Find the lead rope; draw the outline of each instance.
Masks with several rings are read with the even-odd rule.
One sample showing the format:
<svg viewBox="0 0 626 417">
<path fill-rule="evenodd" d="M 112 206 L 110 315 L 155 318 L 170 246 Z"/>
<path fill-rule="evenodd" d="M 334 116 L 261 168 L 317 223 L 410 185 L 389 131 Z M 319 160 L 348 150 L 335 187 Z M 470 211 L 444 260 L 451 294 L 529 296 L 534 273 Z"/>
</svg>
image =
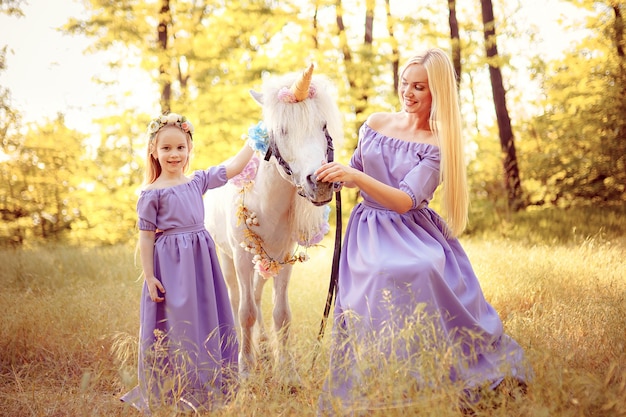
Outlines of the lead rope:
<svg viewBox="0 0 626 417">
<path fill-rule="evenodd" d="M 342 224 L 341 201 L 341 189 L 335 192 L 336 214 L 336 219 L 335 240 L 329 287 L 325 306 L 322 319 L 320 325 L 320 329 L 317 338 L 317 343 L 312 362 L 311 368 L 313 369 L 319 352 L 319 348 L 324 335 L 326 325 L 335 295 L 336 295 L 338 283 L 338 273 L 341 250 L 342 236 Z M 329 153 L 329 163 L 333 160 L 333 153 Z M 324 129 L 327 135 L 326 126 Z"/>
<path fill-rule="evenodd" d="M 338 281 L 338 274 L 340 255 L 341 251 L 342 227 L 341 202 L 341 195 L 340 191 L 335 192 L 336 208 L 336 220 L 335 241 L 329 288 L 325 307 L 319 333 L 317 339 L 319 343 L 324 335 L 325 326 L 328 318 L 333 299 L 336 294 Z"/>
<path fill-rule="evenodd" d="M 311 369 L 314 368 L 324 334 L 326 325 L 332 304 L 337 291 L 338 283 L 338 272 L 341 249 L 342 233 L 341 197 L 340 191 L 335 191 L 336 211 L 336 221 L 335 240 L 332 264 L 329 287 L 324 310 L 317 339 L 317 343 L 312 362 Z"/>
</svg>

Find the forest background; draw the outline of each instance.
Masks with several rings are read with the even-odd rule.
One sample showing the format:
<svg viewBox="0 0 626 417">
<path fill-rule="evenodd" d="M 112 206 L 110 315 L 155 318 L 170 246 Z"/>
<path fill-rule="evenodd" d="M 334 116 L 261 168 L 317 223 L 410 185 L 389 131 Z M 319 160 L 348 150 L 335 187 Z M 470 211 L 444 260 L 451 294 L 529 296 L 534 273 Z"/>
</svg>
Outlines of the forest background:
<svg viewBox="0 0 626 417">
<path fill-rule="evenodd" d="M 56 116 L 33 120 L 23 113 L 7 85 L 0 85 L 0 305 L 5 306 L 0 333 L 0 414 L 15 416 L 129 416 L 129 410 L 121 405 L 118 397 L 136 384 L 137 342 L 142 271 L 135 261 L 137 190 L 142 186 L 147 124 L 162 108 L 186 114 L 196 125 L 193 170 L 221 162 L 242 145 L 241 139 L 262 115 L 247 90 L 258 89 L 266 76 L 304 69 L 311 62 L 335 83 L 337 100 L 345 119 L 345 146 L 335 154 L 346 163 L 356 143 L 357 128 L 372 111 L 399 109 L 395 87 L 398 65 L 423 46 L 438 46 L 449 52 L 458 71 L 471 190 L 470 224 L 462 239 L 486 296 L 502 318 L 506 331 L 523 346 L 536 376 L 526 397 L 488 396 L 476 405 L 475 417 L 626 416 L 626 262 L 626 191 L 626 84 L 623 3 L 615 1 L 456 0 L 423 2 L 398 0 L 269 1 L 77 0 L 82 12 L 68 16 L 61 32 L 91 41 L 86 53 L 111 58 L 107 65 L 81 68 L 95 78 L 106 100 L 86 131 L 71 122 L 75 109 L 58 108 Z M 273 382 L 272 368 L 263 369 L 231 406 L 217 415 L 315 415 L 317 399 L 328 368 L 328 338 L 316 339 L 326 296 L 333 244 L 331 232 L 320 245 L 311 249 L 311 261 L 295 267 L 289 291 L 293 310 L 292 347 L 304 384 L 295 394 Z M 406 408 L 372 410 L 371 416 L 459 416 L 456 389 L 448 391 L 434 384 L 435 390 L 416 393 Z M 16 35 L 0 24 L 0 78 L 13 62 Z M 25 0 L 0 0 L 0 16 L 5 19 L 17 19 L 29 9 Z M 128 71 L 143 74 L 151 86 L 148 93 L 138 84 L 126 89 Z M 404 395 L 400 379 L 393 373 L 380 383 Z M 348 215 L 357 195 L 344 192 L 343 215 Z M 264 317 L 271 317 L 271 291 L 264 293 Z M 46 7 L 59 9 L 61 2 L 46 0 Z M 546 31 L 545 21 L 561 30 Z"/>
<path fill-rule="evenodd" d="M 60 30 L 69 35 L 86 36 L 94 42 L 86 53 L 108 52 L 110 72 L 95 80 L 113 92 L 121 83 L 114 75 L 130 65 L 146 73 L 153 81 L 155 95 L 151 98 L 155 111 L 170 110 L 187 115 L 196 127 L 196 146 L 192 170 L 219 163 L 241 146 L 241 138 L 260 118 L 260 108 L 249 98 L 249 89 L 258 89 L 264 77 L 303 69 L 310 63 L 316 64 L 316 72 L 330 77 L 336 86 L 336 97 L 345 119 L 345 146 L 336 157 L 346 162 L 354 148 L 358 127 L 371 112 L 399 109 L 396 91 L 398 65 L 423 46 L 437 46 L 449 52 L 458 71 L 472 200 L 468 235 L 496 227 L 504 234 L 513 227 L 512 214 L 586 206 L 620 212 L 626 198 L 626 69 L 623 4 L 617 1 L 560 1 L 558 8 L 529 12 L 529 2 L 459 0 L 427 2 L 335 0 L 329 1 L 123 1 L 83 0 L 84 14 L 69 17 Z M 135 240 L 135 208 L 137 192 L 142 183 L 145 154 L 145 127 L 154 115 L 121 101 L 133 91 L 111 94 L 106 114 L 92 121 L 99 131 L 89 134 L 66 126 L 63 108 L 56 117 L 25 123 L 12 102 L 10 89 L 0 86 L 0 246 L 18 247 L 55 242 L 85 245 L 108 245 Z M 552 13 L 564 32 L 575 31 L 582 36 L 549 55 L 540 52 L 540 29 L 533 21 L 533 13 Z M 20 18 L 24 0 L 1 0 L 0 13 Z M 0 45 L 0 72 L 11 62 L 11 44 Z M 348 213 L 357 196 L 349 196 L 344 212 Z"/>
</svg>

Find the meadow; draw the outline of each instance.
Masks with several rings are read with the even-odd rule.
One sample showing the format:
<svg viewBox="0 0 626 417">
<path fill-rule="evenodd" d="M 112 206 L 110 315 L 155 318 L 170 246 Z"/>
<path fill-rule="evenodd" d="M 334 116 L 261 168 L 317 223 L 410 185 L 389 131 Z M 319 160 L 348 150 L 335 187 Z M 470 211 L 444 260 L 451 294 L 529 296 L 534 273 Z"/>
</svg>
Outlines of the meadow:
<svg viewBox="0 0 626 417">
<path fill-rule="evenodd" d="M 485 296 L 500 314 L 507 332 L 524 347 L 535 375 L 525 395 L 510 396 L 502 394 L 487 395 L 474 407 L 473 416 L 626 416 L 626 217 L 623 209 L 602 210 L 589 208 L 580 210 L 531 212 L 505 218 L 461 238 L 484 290 Z M 0 330 L 0 415 L 14 417 L 55 416 L 134 416 L 139 414 L 118 401 L 120 395 L 135 385 L 137 336 L 139 324 L 140 269 L 135 263 L 133 244 L 109 247 L 83 248 L 53 245 L 17 250 L 0 250 L 0 304 L 4 309 Z M 215 416 L 315 416 L 318 398 L 328 367 L 329 326 L 321 345 L 316 342 L 328 287 L 333 241 L 330 233 L 322 246 L 309 250 L 310 261 L 296 265 L 289 291 L 293 316 L 291 346 L 303 383 L 295 393 L 279 386 L 269 363 L 263 363 L 242 388 L 235 400 Z M 401 407 L 377 408 L 364 415 L 405 416 L 462 416 L 447 387 L 436 388 L 416 394 Z M 264 294 L 265 318 L 271 317 L 271 285 Z M 177 415 L 168 410 L 155 415 Z"/>
</svg>

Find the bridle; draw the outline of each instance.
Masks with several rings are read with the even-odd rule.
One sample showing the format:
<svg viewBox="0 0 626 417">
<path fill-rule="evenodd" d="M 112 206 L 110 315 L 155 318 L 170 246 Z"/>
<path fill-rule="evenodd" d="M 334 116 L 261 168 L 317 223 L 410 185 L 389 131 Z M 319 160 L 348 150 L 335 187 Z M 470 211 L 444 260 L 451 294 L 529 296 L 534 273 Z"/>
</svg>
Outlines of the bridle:
<svg viewBox="0 0 626 417">
<path fill-rule="evenodd" d="M 263 159 L 268 162 L 272 155 L 275 157 L 278 163 L 283 169 L 287 176 L 291 176 L 293 172 L 288 162 L 281 155 L 275 140 L 274 137 L 273 132 L 269 131 L 269 142 L 267 151 Z M 323 128 L 323 130 L 327 143 L 326 154 L 326 158 L 327 162 L 332 162 L 334 159 L 334 151 L 333 140 L 328 131 L 326 123 Z"/>
</svg>

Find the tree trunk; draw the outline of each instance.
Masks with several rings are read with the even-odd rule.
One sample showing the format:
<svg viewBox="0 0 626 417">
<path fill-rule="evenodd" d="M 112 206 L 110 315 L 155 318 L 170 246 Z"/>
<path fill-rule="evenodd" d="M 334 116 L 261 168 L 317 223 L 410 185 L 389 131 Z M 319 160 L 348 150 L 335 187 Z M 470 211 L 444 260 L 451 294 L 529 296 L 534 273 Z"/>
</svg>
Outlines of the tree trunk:
<svg viewBox="0 0 626 417">
<path fill-rule="evenodd" d="M 169 63 L 167 50 L 168 46 L 168 29 L 171 18 L 169 3 L 169 0 L 162 0 L 161 7 L 159 14 L 159 22 L 157 30 L 158 42 L 160 50 L 159 81 L 161 85 L 161 101 L 160 99 L 161 110 L 163 113 L 171 111 L 171 81 L 169 73 Z"/>
<path fill-rule="evenodd" d="M 340 46 L 342 51 L 346 74 L 350 88 L 356 99 L 354 106 L 357 124 L 360 124 L 360 115 L 365 111 L 369 98 L 367 92 L 368 85 L 364 78 L 361 78 L 358 83 L 359 74 L 365 76 L 364 71 L 369 71 L 368 66 L 363 66 L 356 68 L 347 38 L 343 17 L 343 11 L 342 0 L 336 0 L 335 6 L 336 12 L 336 19 L 338 30 Z M 368 62 L 372 54 L 372 44 L 373 40 L 372 35 L 373 31 L 374 11 L 375 1 L 369 0 L 366 3 L 365 29 L 363 53 L 362 57 L 364 62 Z"/>
<path fill-rule="evenodd" d="M 347 40 L 347 36 L 345 30 L 345 26 L 343 20 L 343 9 L 341 0 L 337 0 L 335 5 L 336 15 L 336 19 L 341 50 L 342 50 L 343 58 L 346 68 L 347 75 L 350 87 L 354 87 L 354 82 L 351 75 L 351 67 L 352 59 L 350 49 Z"/>
<path fill-rule="evenodd" d="M 615 33 L 614 35 L 615 39 L 616 51 L 619 58 L 623 59 L 625 55 L 624 48 L 625 43 L 624 40 L 624 19 L 621 12 L 621 6 L 616 1 L 612 8 L 615 14 L 615 18 L 614 29 Z"/>
<path fill-rule="evenodd" d="M 387 25 L 388 33 L 390 38 L 390 42 L 392 47 L 392 60 L 391 62 L 393 78 L 394 91 L 398 91 L 399 83 L 399 65 L 400 57 L 398 43 L 396 38 L 395 38 L 393 26 L 393 19 L 391 13 L 390 4 L 390 0 L 386 0 L 385 3 L 386 9 Z"/>
<path fill-rule="evenodd" d="M 619 102 L 618 109 L 618 114 L 626 115 L 626 55 L 624 49 L 626 43 L 624 39 L 625 22 L 622 13 L 623 6 L 616 0 L 612 6 L 615 17 L 613 28 L 614 32 L 614 41 L 618 63 L 618 67 L 616 76 L 617 84 L 616 88 L 622 93 L 618 95 Z M 621 146 L 617 145 L 618 153 L 621 154 L 619 158 L 624 158 L 626 146 L 626 124 L 623 122 L 618 124 L 617 129 L 617 141 Z M 626 164 L 622 163 L 625 167 L 622 175 L 626 174 Z M 619 162 L 616 166 L 620 166 Z"/>
<path fill-rule="evenodd" d="M 482 15 L 486 53 L 491 81 L 492 91 L 500 138 L 501 147 L 503 154 L 503 163 L 508 206 L 511 210 L 518 211 L 524 207 L 515 147 L 513 134 L 509 114 L 506 105 L 505 91 L 501 72 L 499 67 L 497 46 L 495 30 L 495 22 L 491 0 L 481 0 Z"/>
<path fill-rule="evenodd" d="M 461 64 L 461 50 L 459 30 L 457 18 L 456 13 L 456 0 L 448 0 L 449 12 L 449 19 L 450 33 L 452 49 L 452 60 L 456 75 L 457 87 L 460 90 Z"/>
<path fill-rule="evenodd" d="M 318 20 L 319 2 L 315 0 L 315 6 L 312 27 L 313 25 L 313 32 L 312 37 L 313 39 L 314 49 L 319 49 L 318 32 Z"/>
</svg>

